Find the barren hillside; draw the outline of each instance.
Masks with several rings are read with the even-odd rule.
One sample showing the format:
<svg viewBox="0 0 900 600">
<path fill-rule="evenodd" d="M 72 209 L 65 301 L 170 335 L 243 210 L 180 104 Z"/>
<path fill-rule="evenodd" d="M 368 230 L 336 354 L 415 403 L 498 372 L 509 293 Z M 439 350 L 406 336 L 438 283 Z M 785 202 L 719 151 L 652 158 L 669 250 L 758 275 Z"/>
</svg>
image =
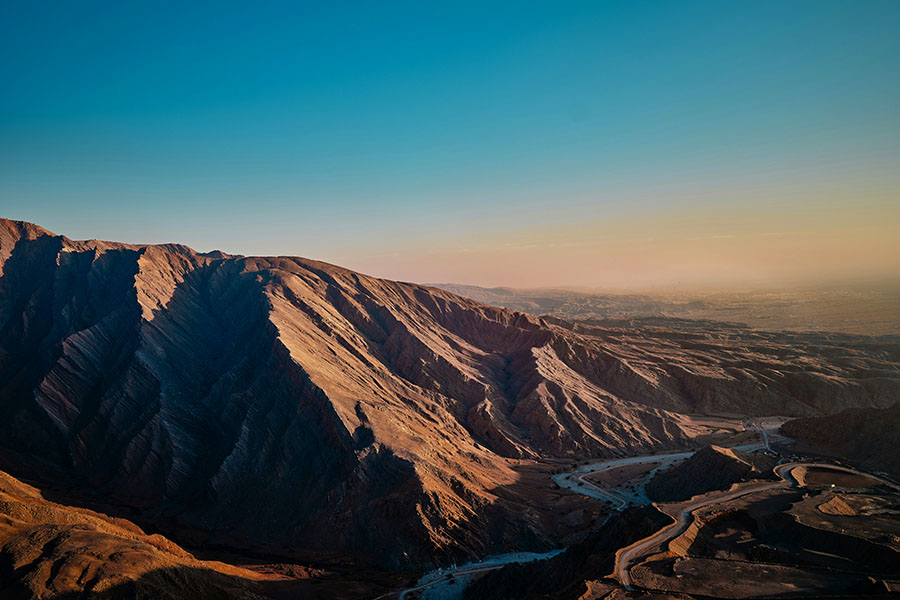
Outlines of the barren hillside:
<svg viewBox="0 0 900 600">
<path fill-rule="evenodd" d="M 0 220 L 0 457 L 13 473 L 65 473 L 91 492 L 141 512 L 144 518 L 194 541 L 327 557 L 354 556 L 386 566 L 418 566 L 525 545 L 536 547 L 553 543 L 529 513 L 498 502 L 497 490 L 515 482 L 517 459 L 617 455 L 685 445 L 693 431 L 681 412 L 815 415 L 855 406 L 886 406 L 900 390 L 896 345 L 866 338 L 769 334 L 714 324 L 700 330 L 686 322 L 575 325 L 492 307 L 434 288 L 381 280 L 315 261 L 288 257 L 246 257 L 196 252 L 182 245 L 139 246 L 99 241 L 73 241 L 26 223 Z"/>
</svg>

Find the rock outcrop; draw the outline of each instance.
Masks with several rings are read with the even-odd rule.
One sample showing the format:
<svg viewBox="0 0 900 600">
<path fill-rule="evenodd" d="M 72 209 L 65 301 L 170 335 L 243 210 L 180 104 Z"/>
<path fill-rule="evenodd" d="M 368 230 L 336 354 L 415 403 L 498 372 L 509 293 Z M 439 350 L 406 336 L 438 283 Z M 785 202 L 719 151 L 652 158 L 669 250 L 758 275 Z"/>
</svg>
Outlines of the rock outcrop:
<svg viewBox="0 0 900 600">
<path fill-rule="evenodd" d="M 705 332 L 673 322 L 673 327 L 564 323 L 492 307 L 434 288 L 377 279 L 317 261 L 287 257 L 247 257 L 198 252 L 178 244 L 149 246 L 72 240 L 22 222 L 0 220 L 0 461 L 18 474 L 63 473 L 105 500 L 134 509 L 155 526 L 207 543 L 329 558 L 352 556 L 393 568 L 412 568 L 505 550 L 527 539 L 534 550 L 552 543 L 526 513 L 503 506 L 495 491 L 517 480 L 512 467 L 518 458 L 604 456 L 684 446 L 690 433 L 680 412 L 735 411 L 751 414 L 822 414 L 848 406 L 883 406 L 900 391 L 896 346 L 866 338 L 790 338 L 716 325 Z"/>
<path fill-rule="evenodd" d="M 758 472 L 751 458 L 741 452 L 715 446 L 707 446 L 699 451 L 683 462 L 659 473 L 646 485 L 646 493 L 651 500 L 664 502 L 685 500 L 702 493 L 715 490 L 724 490 Z"/>
<path fill-rule="evenodd" d="M 848 409 L 834 415 L 796 419 L 786 422 L 781 428 L 782 433 L 817 449 L 822 452 L 846 458 L 870 470 L 883 471 L 895 477 L 900 477 L 900 454 L 897 450 L 900 446 L 900 402 L 887 409 L 864 408 Z"/>
</svg>

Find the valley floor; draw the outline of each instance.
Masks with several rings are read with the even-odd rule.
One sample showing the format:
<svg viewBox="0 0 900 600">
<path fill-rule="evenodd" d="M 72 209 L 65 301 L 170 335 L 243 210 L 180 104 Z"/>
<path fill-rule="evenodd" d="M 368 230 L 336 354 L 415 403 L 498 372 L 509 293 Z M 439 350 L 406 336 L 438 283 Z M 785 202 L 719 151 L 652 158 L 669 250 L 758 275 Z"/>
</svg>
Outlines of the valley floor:
<svg viewBox="0 0 900 600">
<path fill-rule="evenodd" d="M 730 447 L 740 452 L 755 453 L 771 461 L 772 473 L 737 483 L 724 490 L 708 492 L 684 501 L 653 504 L 673 522 L 652 534 L 616 551 L 612 573 L 600 579 L 585 579 L 581 585 L 560 581 L 558 594 L 535 593 L 533 597 L 549 597 L 591 599 L 644 596 L 682 598 L 807 597 L 894 594 L 900 586 L 900 486 L 889 479 L 815 458 L 792 456 L 783 448 L 789 441 L 776 433 L 784 418 L 746 420 L 742 426 L 758 435 L 758 441 Z M 656 473 L 687 460 L 694 452 L 676 452 L 592 462 L 552 477 L 559 486 L 612 505 L 617 511 L 650 503 L 644 488 Z M 419 597 L 425 599 L 482 598 L 484 590 L 494 587 L 502 595 L 503 576 L 481 577 L 486 572 L 500 570 L 500 565 L 479 568 L 472 594 L 462 589 L 474 579 L 471 573 L 430 574 L 398 596 L 404 599 Z M 556 566 L 531 562 L 526 572 L 538 579 L 545 574 L 552 578 Z M 530 597 L 519 585 L 517 597 Z"/>
</svg>

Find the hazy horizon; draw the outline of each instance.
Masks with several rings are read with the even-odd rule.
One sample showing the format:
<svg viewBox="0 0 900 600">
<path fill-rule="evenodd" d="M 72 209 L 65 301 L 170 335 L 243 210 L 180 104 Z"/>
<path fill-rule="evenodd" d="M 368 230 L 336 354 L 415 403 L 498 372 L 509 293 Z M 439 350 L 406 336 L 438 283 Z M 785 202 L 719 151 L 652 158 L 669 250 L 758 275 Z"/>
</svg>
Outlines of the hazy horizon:
<svg viewBox="0 0 900 600">
<path fill-rule="evenodd" d="M 760 278 L 719 279 L 703 280 L 687 278 L 683 281 L 676 279 L 643 280 L 635 279 L 631 284 L 611 279 L 592 284 L 586 283 L 584 278 L 571 282 L 540 284 L 522 284 L 466 279 L 465 272 L 457 279 L 440 280 L 427 277 L 427 268 L 419 279 L 385 275 L 377 263 L 382 256 L 372 256 L 374 268 L 354 266 L 349 260 L 329 260 L 322 257 L 303 253 L 271 252 L 240 252 L 226 246 L 198 246 L 182 240 L 165 238 L 151 239 L 144 237 L 127 239 L 119 235 L 71 235 L 65 231 L 59 231 L 33 220 L 0 215 L 0 217 L 29 222 L 47 229 L 56 234 L 79 240 L 88 240 L 92 239 L 136 245 L 153 244 L 181 244 L 189 246 L 200 252 L 222 251 L 228 254 L 248 256 L 294 256 L 326 262 L 351 269 L 372 276 L 427 285 L 451 285 L 470 286 L 488 289 L 503 288 L 518 291 L 567 291 L 577 293 L 705 293 L 745 291 L 759 292 L 782 290 L 803 289 L 814 290 L 832 287 L 838 288 L 859 286 L 866 288 L 893 287 L 900 284 L 900 271 L 864 271 L 853 273 L 835 273 L 819 278 L 792 278 L 788 279 Z M 470 249 L 461 249 L 456 252 L 463 255 L 475 255 Z M 396 253 L 393 258 L 400 258 Z"/>
<path fill-rule="evenodd" d="M 653 11 L 634 3 L 489 4 L 327 7 L 302 3 L 252 10 L 233 4 L 183 6 L 78 4 L 47 11 L 36 5 L 18 4 L 0 8 L 0 69 L 6 88 L 0 100 L 0 216 L 33 222 L 73 238 L 99 238 L 137 243 L 173 242 L 245 255 L 300 255 L 390 279 L 524 288 L 557 287 L 621 289 L 786 286 L 900 277 L 900 3 L 795 2 L 653 4 Z"/>
<path fill-rule="evenodd" d="M 404 600 L 569 600 L 573 598 L 805 598 L 895 595 L 900 588 L 900 204 L 900 0 L 639 0 L 359 2 L 50 1 L 0 4 L 0 598 L 127 598 Z"/>
</svg>

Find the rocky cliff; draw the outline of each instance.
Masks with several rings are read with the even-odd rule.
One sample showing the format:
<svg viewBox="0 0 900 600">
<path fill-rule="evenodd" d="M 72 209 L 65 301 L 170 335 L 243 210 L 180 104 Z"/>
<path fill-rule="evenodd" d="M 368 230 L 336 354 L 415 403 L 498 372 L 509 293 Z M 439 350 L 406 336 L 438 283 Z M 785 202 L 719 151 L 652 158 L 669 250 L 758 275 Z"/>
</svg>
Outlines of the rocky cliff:
<svg viewBox="0 0 900 600">
<path fill-rule="evenodd" d="M 805 337 L 801 342 L 717 325 L 702 333 L 687 325 L 568 324 L 487 306 L 438 289 L 377 279 L 308 259 L 199 253 L 179 244 L 143 246 L 98 241 L 74 241 L 22 222 L 0 220 L 0 460 L 18 473 L 63 473 L 109 501 L 138 510 L 144 518 L 196 541 L 327 557 L 355 556 L 391 567 L 413 567 L 506 549 L 529 539 L 532 546 L 552 543 L 525 512 L 504 507 L 494 492 L 517 479 L 512 467 L 520 458 L 602 456 L 684 445 L 691 431 L 680 411 L 738 411 L 750 414 L 819 414 L 850 406 L 883 406 L 900 391 L 896 344 L 868 338 Z"/>
</svg>

